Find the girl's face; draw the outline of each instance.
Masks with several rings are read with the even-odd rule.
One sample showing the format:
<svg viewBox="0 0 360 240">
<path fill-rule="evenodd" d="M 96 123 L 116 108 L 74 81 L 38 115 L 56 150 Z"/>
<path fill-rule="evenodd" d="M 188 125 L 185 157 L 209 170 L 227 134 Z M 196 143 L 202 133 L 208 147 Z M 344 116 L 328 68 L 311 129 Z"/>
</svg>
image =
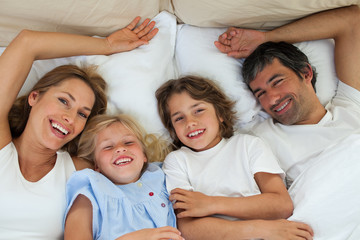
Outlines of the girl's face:
<svg viewBox="0 0 360 240">
<path fill-rule="evenodd" d="M 221 140 L 220 129 L 220 123 L 223 119 L 217 117 L 214 106 L 210 103 L 203 101 L 194 99 L 185 91 L 180 94 L 176 93 L 171 96 L 168 101 L 168 106 L 169 108 L 171 121 L 177 136 L 184 145 L 196 151 L 201 151 L 209 149 L 215 146 Z"/>
<path fill-rule="evenodd" d="M 95 170 L 101 173 L 110 179 L 113 183 L 118 185 L 136 182 L 140 177 L 143 166 L 147 159 L 143 151 L 142 144 L 132 131 L 119 122 L 115 122 L 99 132 L 95 140 L 96 145 L 95 154 L 96 165 Z"/>
<path fill-rule="evenodd" d="M 34 91 L 30 94 L 28 99 L 29 103 L 32 108 L 30 113 L 28 122 L 24 132 L 33 138 L 35 142 L 48 149 L 57 150 L 80 134 L 84 127 L 95 101 L 95 96 L 91 88 L 81 80 L 76 78 L 70 78 L 72 79 L 65 80 L 57 86 L 53 86 L 40 96 L 38 92 Z"/>
</svg>

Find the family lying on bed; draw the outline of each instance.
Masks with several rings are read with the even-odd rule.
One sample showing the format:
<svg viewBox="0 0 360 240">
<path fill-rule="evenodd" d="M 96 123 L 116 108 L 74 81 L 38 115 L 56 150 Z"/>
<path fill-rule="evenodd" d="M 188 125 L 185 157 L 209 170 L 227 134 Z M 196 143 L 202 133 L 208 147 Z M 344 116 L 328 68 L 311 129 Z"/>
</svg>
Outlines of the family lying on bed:
<svg viewBox="0 0 360 240">
<path fill-rule="evenodd" d="M 235 133 L 233 103 L 212 81 L 200 77 L 188 76 L 166 82 L 156 92 L 159 114 L 173 141 L 172 148 L 164 145 L 164 140 L 148 134 L 132 119 L 125 115 L 112 116 L 104 114 L 106 107 L 106 82 L 91 68 L 81 68 L 74 66 L 61 66 L 46 74 L 25 97 L 14 101 L 29 72 L 34 60 L 79 55 L 110 54 L 131 50 L 151 40 L 158 33 L 154 23 L 146 20 L 136 28 L 139 17 L 122 29 L 104 39 L 57 33 L 44 33 L 24 31 L 12 41 L 0 58 L 1 87 L 0 94 L 3 105 L 1 109 L 0 191 L 0 239 L 60 239 L 63 235 L 67 239 L 249 239 L 313 239 L 322 226 L 296 218 L 297 204 L 293 204 L 284 182 L 285 173 L 288 187 L 305 171 L 314 165 L 329 145 L 336 149 L 336 144 L 352 136 L 359 140 L 360 118 L 360 69 L 360 7 L 353 6 L 316 14 L 268 32 L 230 28 L 214 43 L 220 51 L 237 58 L 247 57 L 242 68 L 244 80 L 265 111 L 272 117 L 254 128 L 252 135 Z M 319 101 L 314 88 L 316 73 L 305 55 L 290 43 L 332 37 L 335 41 L 335 59 L 337 75 L 340 80 L 336 95 L 325 108 Z M 317 209 L 321 208 L 322 202 L 316 202 Z M 331 203 L 332 192 L 326 199 Z M 359 215 L 360 206 L 353 213 Z M 322 179 L 325 183 L 333 179 Z"/>
</svg>

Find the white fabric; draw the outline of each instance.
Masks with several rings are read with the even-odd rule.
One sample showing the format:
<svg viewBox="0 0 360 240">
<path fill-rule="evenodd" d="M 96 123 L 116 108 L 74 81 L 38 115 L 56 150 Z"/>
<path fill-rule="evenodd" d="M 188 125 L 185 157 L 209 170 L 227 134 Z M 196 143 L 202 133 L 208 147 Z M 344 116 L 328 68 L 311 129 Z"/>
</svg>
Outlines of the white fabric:
<svg viewBox="0 0 360 240">
<path fill-rule="evenodd" d="M 293 200 L 294 204 L 294 213 L 288 220 L 292 220 L 304 222 L 310 225 L 314 231 L 314 240 L 358 240 L 360 236 L 360 192 L 359 188 L 360 182 L 359 174 L 360 170 L 360 134 L 353 134 L 332 145 L 330 145 L 321 153 L 317 157 L 297 178 L 289 189 L 289 193 Z"/>
<path fill-rule="evenodd" d="M 274 123 L 272 119 L 269 119 L 253 129 L 254 134 L 266 140 L 270 145 L 275 155 L 278 157 L 280 165 L 286 173 L 287 179 L 291 182 L 310 165 L 312 164 L 312 159 L 316 158 L 325 149 L 330 145 L 334 144 L 351 134 L 360 129 L 360 93 L 355 89 L 339 81 L 337 93 L 333 100 L 326 106 L 327 112 L 323 118 L 318 124 L 306 125 L 293 125 L 289 126 L 278 123 Z"/>
<path fill-rule="evenodd" d="M 62 226 L 66 203 L 65 191 L 66 181 L 75 170 L 73 162 L 70 156 L 67 152 L 58 152 L 55 166 L 50 172 L 37 182 L 29 182 L 23 176 L 19 168 L 17 150 L 12 142 L 0 150 L 0 191 L 1 195 L 0 200 L 0 239 L 9 240 L 13 239 L 32 240 L 48 240 L 63 239 L 63 231 Z"/>
<path fill-rule="evenodd" d="M 109 105 L 108 112 L 112 113 L 120 111 L 131 115 L 139 121 L 149 133 L 155 133 L 167 136 L 167 131 L 163 126 L 157 112 L 155 93 L 156 90 L 161 84 L 169 79 L 176 78 L 176 72 L 174 62 L 174 57 L 176 34 L 176 20 L 175 16 L 165 11 L 163 11 L 153 18 L 159 31 L 155 37 L 147 44 L 128 52 L 124 52 L 107 56 L 103 55 L 83 56 L 79 56 L 35 61 L 27 79 L 18 96 L 25 95 L 45 73 L 60 65 L 69 64 L 81 65 L 94 64 L 99 66 L 98 71 L 108 84 L 108 94 Z M 6 48 L 0 48 L 0 55 L 4 50 Z"/>
<path fill-rule="evenodd" d="M 359 189 L 360 181 L 359 175 L 360 169 L 360 92 L 344 83 L 339 82 L 337 94 L 333 100 L 326 107 L 327 113 L 318 124 L 285 126 L 281 124 L 274 124 L 272 120 L 268 120 L 255 129 L 255 133 L 268 141 L 291 182 L 294 181 L 289 189 L 289 193 L 293 200 L 295 208 L 293 216 L 289 219 L 305 222 L 311 226 L 315 233 L 314 240 L 358 239 L 360 222 L 360 193 Z"/>
<path fill-rule="evenodd" d="M 240 131 L 245 132 L 258 123 L 269 117 L 266 113 L 262 111 L 260 106 L 248 88 L 243 82 L 241 71 L 243 59 L 238 60 L 230 57 L 222 53 L 215 47 L 214 42 L 227 28 L 204 28 L 187 25 L 179 25 L 177 35 L 175 53 L 176 64 L 180 75 L 194 74 L 207 77 L 217 82 L 222 89 L 232 100 L 236 101 L 235 109 L 237 113 L 238 120 L 237 125 Z M 327 104 L 335 94 L 338 80 L 336 76 L 334 62 L 334 42 L 329 39 L 324 40 L 310 41 L 293 44 L 308 56 L 311 65 L 315 66 L 318 74 L 316 86 L 317 88 L 317 95 L 323 105 Z"/>
<path fill-rule="evenodd" d="M 200 75 L 215 80 L 229 97 L 237 102 L 235 108 L 239 120 L 236 125 L 242 132 L 246 132 L 254 125 L 264 120 L 268 115 L 263 112 L 250 91 L 242 81 L 241 70 L 243 60 L 238 60 L 228 57 L 217 49 L 214 44 L 220 34 L 224 32 L 227 28 L 203 28 L 187 25 L 176 25 L 175 16 L 166 12 L 162 12 L 153 19 L 159 29 L 158 34 L 146 45 L 128 52 L 107 56 L 81 56 L 35 61 L 28 77 L 19 95 L 21 95 L 28 91 L 40 77 L 55 67 L 64 64 L 99 64 L 99 70 L 109 85 L 110 113 L 117 109 L 132 115 L 146 128 L 147 132 L 168 135 L 166 130 L 163 126 L 157 113 L 154 92 L 160 84 L 169 79 L 176 78 L 181 75 L 192 74 Z M 317 94 L 322 104 L 326 104 L 334 95 L 338 80 L 336 76 L 333 59 L 334 45 L 332 40 L 320 40 L 294 44 L 309 56 L 310 63 L 316 67 L 318 73 L 317 88 Z M 0 48 L 0 53 L 5 49 Z"/>
<path fill-rule="evenodd" d="M 166 184 L 169 192 L 175 188 L 181 188 L 189 190 L 198 191 L 211 196 L 245 197 L 255 195 L 261 193 L 254 179 L 254 174 L 258 172 L 267 172 L 275 174 L 279 174 L 283 177 L 283 172 L 279 166 L 276 159 L 269 148 L 260 138 L 249 135 L 242 134 L 238 134 L 229 139 L 223 139 L 214 147 L 208 150 L 199 152 L 195 152 L 185 146 L 180 149 L 172 152 L 166 157 L 163 165 L 163 169 L 166 175 Z"/>
</svg>

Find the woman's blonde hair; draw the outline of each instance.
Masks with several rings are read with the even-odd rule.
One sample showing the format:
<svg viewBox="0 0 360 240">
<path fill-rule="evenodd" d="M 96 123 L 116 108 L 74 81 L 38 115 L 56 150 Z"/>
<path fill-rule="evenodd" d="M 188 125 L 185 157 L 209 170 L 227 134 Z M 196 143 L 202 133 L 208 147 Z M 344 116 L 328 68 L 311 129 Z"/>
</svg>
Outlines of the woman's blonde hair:
<svg viewBox="0 0 360 240">
<path fill-rule="evenodd" d="M 162 122 L 169 132 L 171 137 L 173 140 L 174 148 L 179 149 L 183 144 L 177 136 L 171 121 L 170 112 L 168 104 L 170 97 L 174 94 L 178 94 L 185 92 L 189 94 L 192 99 L 208 102 L 214 106 L 217 117 L 223 119 L 223 122 L 219 122 L 220 126 L 220 133 L 223 138 L 228 138 L 234 135 L 234 126 L 237 118 L 234 109 L 235 102 L 229 99 L 221 89 L 212 81 L 208 79 L 196 76 L 186 76 L 178 79 L 173 79 L 166 82 L 157 89 L 156 93 L 158 112 Z"/>
<path fill-rule="evenodd" d="M 103 114 L 94 117 L 89 121 L 82 134 L 80 138 L 78 148 L 78 152 L 77 156 L 82 158 L 92 163 L 96 163 L 95 155 L 96 141 L 96 137 L 100 131 L 117 122 L 121 123 L 121 124 L 127 128 L 138 138 L 141 143 L 143 151 L 145 155 L 149 162 L 160 162 L 164 160 L 166 156 L 170 151 L 169 143 L 163 139 L 152 134 L 148 134 L 142 126 L 130 116 L 125 114 L 113 115 Z M 143 169 L 145 169 L 147 165 L 145 163 Z"/>
<path fill-rule="evenodd" d="M 105 81 L 96 71 L 96 66 L 79 67 L 74 65 L 62 65 L 45 74 L 26 95 L 18 98 L 14 103 L 10 111 L 8 116 L 12 137 L 16 138 L 20 136 L 24 130 L 30 114 L 31 108 L 28 102 L 29 94 L 33 91 L 37 91 L 41 96 L 52 87 L 61 84 L 62 82 L 71 78 L 78 78 L 87 84 L 92 90 L 95 96 L 95 101 L 88 119 L 89 120 L 95 115 L 104 113 L 106 111 L 107 103 L 106 89 L 107 85 Z M 62 149 L 66 150 L 73 156 L 77 151 L 77 143 L 80 136 L 77 136 L 76 138 L 64 145 Z"/>
</svg>

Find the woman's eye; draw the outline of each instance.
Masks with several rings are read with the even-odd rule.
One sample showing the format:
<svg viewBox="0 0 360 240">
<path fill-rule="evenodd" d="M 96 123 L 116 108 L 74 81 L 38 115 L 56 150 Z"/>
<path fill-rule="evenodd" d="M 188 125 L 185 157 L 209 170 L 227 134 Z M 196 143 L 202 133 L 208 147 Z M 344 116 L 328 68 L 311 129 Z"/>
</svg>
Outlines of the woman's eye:
<svg viewBox="0 0 360 240">
<path fill-rule="evenodd" d="M 80 117 L 87 119 L 88 117 L 85 113 L 79 112 L 78 115 L 79 113 Z"/>
<path fill-rule="evenodd" d="M 110 145 L 108 146 L 106 146 L 102 149 L 107 150 L 112 149 L 112 146 Z"/>
<path fill-rule="evenodd" d="M 58 98 L 58 99 L 62 104 L 67 105 L 68 103 L 65 99 L 61 98 Z"/>
<path fill-rule="evenodd" d="M 125 142 L 125 145 L 132 145 L 134 143 L 131 141 L 127 141 L 129 142 Z"/>
</svg>

